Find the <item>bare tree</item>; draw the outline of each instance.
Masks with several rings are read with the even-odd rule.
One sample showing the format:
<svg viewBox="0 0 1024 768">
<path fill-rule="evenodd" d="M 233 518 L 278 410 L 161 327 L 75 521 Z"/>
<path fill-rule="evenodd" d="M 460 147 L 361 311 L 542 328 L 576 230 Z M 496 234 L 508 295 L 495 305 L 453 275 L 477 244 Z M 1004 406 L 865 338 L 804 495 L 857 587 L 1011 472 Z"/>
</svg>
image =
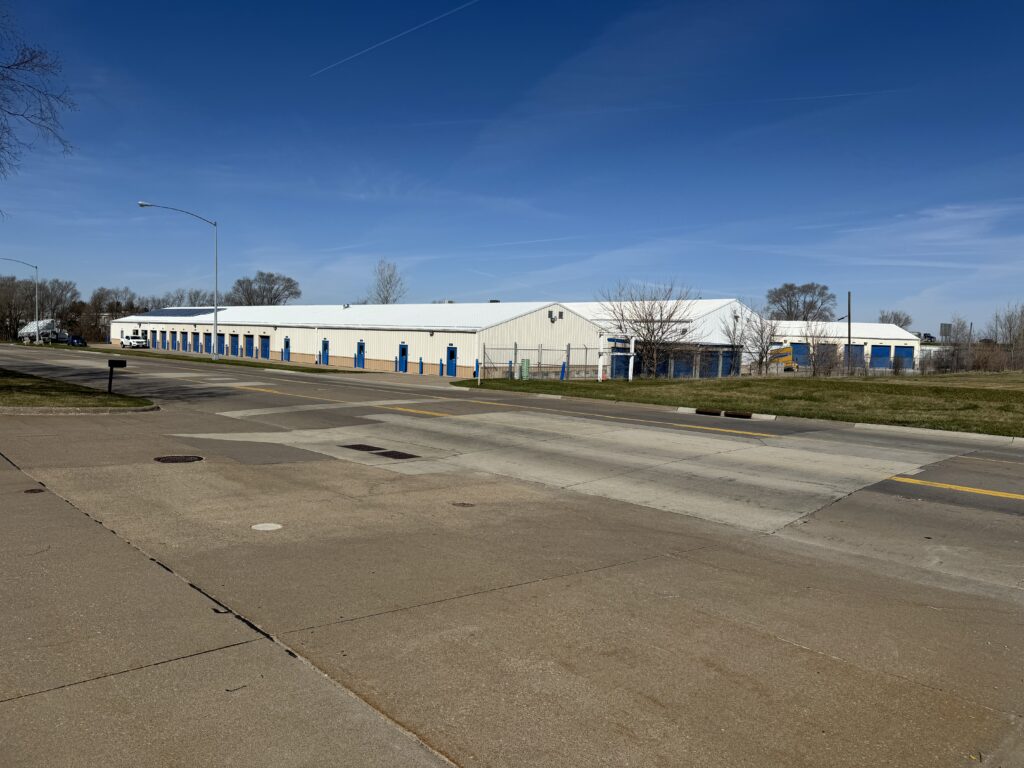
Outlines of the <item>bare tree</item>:
<svg viewBox="0 0 1024 768">
<path fill-rule="evenodd" d="M 1005 359 L 1005 367 L 1014 370 L 1024 369 L 1024 304 L 1008 305 L 1005 309 L 996 311 L 985 330 L 985 335 L 989 338 L 1004 351 Z"/>
<path fill-rule="evenodd" d="M 212 307 L 214 303 L 212 291 L 194 288 L 190 288 L 185 291 L 184 306 L 195 307 Z"/>
<path fill-rule="evenodd" d="M 883 310 L 879 312 L 878 323 L 885 323 L 894 324 L 904 329 L 908 329 L 913 322 L 910 314 L 901 310 Z"/>
<path fill-rule="evenodd" d="M 272 306 L 286 304 L 289 300 L 301 297 L 301 290 L 297 281 L 283 274 L 258 271 L 254 277 L 245 277 L 237 279 L 232 288 L 224 297 L 224 301 L 228 304 L 251 306 Z"/>
<path fill-rule="evenodd" d="M 690 332 L 692 319 L 692 306 L 694 299 L 689 290 L 673 281 L 657 285 L 620 280 L 613 289 L 602 291 L 599 297 L 603 312 L 615 333 L 636 338 L 636 353 L 641 362 L 641 374 L 656 376 L 659 364 L 668 359 L 669 353 L 685 348 L 694 349 L 699 342 Z"/>
<path fill-rule="evenodd" d="M 829 376 L 838 368 L 840 360 L 838 349 L 839 338 L 831 333 L 827 324 L 819 321 L 806 323 L 805 337 L 808 347 L 812 376 Z"/>
<path fill-rule="evenodd" d="M 765 310 L 760 311 L 756 308 L 745 325 L 744 344 L 746 351 L 750 356 L 754 367 L 759 375 L 765 375 L 770 371 L 771 354 L 779 334 L 778 320 L 774 318 Z"/>
<path fill-rule="evenodd" d="M 20 279 L 14 276 L 0 276 L 0 339 L 11 340 L 16 339 L 19 329 L 25 325 L 34 315 L 34 280 Z"/>
<path fill-rule="evenodd" d="M 72 311 L 75 305 L 80 301 L 81 297 L 76 284 L 72 281 L 55 278 L 40 282 L 39 290 L 41 318 L 50 318 L 54 319 L 58 328 L 65 331 L 72 325 Z"/>
<path fill-rule="evenodd" d="M 828 290 L 828 286 L 816 283 L 807 283 L 800 285 L 793 283 L 786 283 L 768 291 L 766 297 L 766 311 L 774 318 L 780 320 L 829 321 L 835 318 L 836 295 Z"/>
<path fill-rule="evenodd" d="M 733 353 L 733 363 L 731 367 L 730 375 L 739 375 L 742 367 L 742 358 L 746 345 L 746 341 L 748 320 L 741 312 L 734 310 L 733 313 L 721 319 L 721 331 Z"/>
<path fill-rule="evenodd" d="M 61 74 L 61 62 L 56 55 L 23 40 L 10 14 L 5 9 L 0 9 L 0 178 L 6 177 L 16 170 L 22 152 L 33 147 L 37 138 L 55 142 L 66 152 L 70 151 L 70 144 L 62 133 L 61 114 L 75 107 L 67 89 L 58 82 Z"/>
<path fill-rule="evenodd" d="M 398 304 L 407 293 L 407 286 L 395 263 L 380 259 L 374 267 L 373 283 L 370 287 L 366 303 L 375 304 Z"/>
</svg>

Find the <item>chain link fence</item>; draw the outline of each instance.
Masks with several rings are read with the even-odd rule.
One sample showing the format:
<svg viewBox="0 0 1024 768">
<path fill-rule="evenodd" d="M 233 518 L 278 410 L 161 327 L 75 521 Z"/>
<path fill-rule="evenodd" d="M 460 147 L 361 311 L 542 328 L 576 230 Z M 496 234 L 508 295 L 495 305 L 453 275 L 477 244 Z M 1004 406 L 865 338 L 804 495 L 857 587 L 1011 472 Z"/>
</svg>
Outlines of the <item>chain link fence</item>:
<svg viewBox="0 0 1024 768">
<path fill-rule="evenodd" d="M 484 379 L 513 379 L 518 380 L 541 379 L 569 380 L 588 379 L 597 379 L 599 348 L 567 345 L 563 348 L 553 348 L 541 346 L 514 346 L 510 348 L 497 348 L 484 346 L 479 375 Z"/>
</svg>

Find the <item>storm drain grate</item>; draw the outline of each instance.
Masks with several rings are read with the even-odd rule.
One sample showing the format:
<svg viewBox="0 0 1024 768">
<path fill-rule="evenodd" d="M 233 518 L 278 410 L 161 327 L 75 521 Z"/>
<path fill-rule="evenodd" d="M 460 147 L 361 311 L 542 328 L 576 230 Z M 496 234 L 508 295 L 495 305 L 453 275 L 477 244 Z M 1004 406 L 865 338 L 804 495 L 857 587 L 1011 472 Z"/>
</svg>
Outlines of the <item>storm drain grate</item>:
<svg viewBox="0 0 1024 768">
<path fill-rule="evenodd" d="M 32 488 L 24 491 L 24 493 L 29 494 L 34 494 L 41 493 L 45 492 L 45 489 L 39 488 Z"/>
<path fill-rule="evenodd" d="M 379 447 L 366 444 L 349 444 L 347 445 L 338 445 L 341 447 L 353 450 L 367 452 L 375 452 L 385 450 Z"/>
<path fill-rule="evenodd" d="M 416 455 L 396 450 L 379 451 L 376 455 L 398 460 L 420 458 Z"/>
<path fill-rule="evenodd" d="M 166 456 L 159 456 L 154 459 L 156 462 L 165 463 L 185 463 L 198 462 L 203 460 L 203 457 L 194 455 L 170 455 Z"/>
</svg>

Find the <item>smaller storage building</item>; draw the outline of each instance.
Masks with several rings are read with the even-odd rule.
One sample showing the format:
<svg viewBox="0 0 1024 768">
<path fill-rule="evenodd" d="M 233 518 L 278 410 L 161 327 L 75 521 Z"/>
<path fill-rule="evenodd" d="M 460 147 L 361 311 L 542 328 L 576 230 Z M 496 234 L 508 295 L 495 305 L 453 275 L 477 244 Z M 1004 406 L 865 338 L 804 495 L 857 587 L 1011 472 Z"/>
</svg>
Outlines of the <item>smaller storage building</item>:
<svg viewBox="0 0 1024 768">
<path fill-rule="evenodd" d="M 794 360 L 801 369 L 822 365 L 845 366 L 848 353 L 852 368 L 885 371 L 899 370 L 908 371 L 917 370 L 920 358 L 920 340 L 912 333 L 894 324 L 854 322 L 849 327 L 845 321 L 816 322 L 796 321 L 778 321 L 776 341 L 778 347 L 792 346 Z"/>
</svg>

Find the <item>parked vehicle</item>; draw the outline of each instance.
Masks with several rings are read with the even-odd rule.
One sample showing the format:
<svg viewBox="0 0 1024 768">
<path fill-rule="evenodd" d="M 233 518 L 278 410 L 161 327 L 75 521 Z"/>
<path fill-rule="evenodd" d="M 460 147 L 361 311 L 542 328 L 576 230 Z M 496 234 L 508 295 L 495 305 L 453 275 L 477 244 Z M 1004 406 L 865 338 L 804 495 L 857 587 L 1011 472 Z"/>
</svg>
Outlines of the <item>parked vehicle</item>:
<svg viewBox="0 0 1024 768">
<path fill-rule="evenodd" d="M 81 336 L 72 335 L 68 338 L 67 343 L 70 346 L 80 347 L 84 347 L 88 346 L 86 340 Z"/>
<path fill-rule="evenodd" d="M 121 348 L 148 348 L 148 343 L 147 339 L 141 336 L 132 334 L 134 335 L 123 337 L 120 340 Z"/>
</svg>

